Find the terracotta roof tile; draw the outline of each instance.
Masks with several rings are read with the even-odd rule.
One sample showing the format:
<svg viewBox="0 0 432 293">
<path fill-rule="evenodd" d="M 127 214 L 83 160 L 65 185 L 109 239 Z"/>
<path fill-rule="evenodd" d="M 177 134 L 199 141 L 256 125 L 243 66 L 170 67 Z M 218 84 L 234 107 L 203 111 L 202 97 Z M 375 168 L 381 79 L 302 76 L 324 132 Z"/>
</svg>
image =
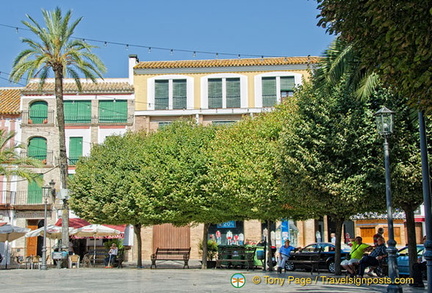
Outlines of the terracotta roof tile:
<svg viewBox="0 0 432 293">
<path fill-rule="evenodd" d="M 13 89 L 1 89 L 0 87 L 0 114 L 5 114 L 18 115 L 20 112 L 20 106 L 21 88 Z"/>
<path fill-rule="evenodd" d="M 134 86 L 126 82 L 117 82 L 101 81 L 97 83 L 89 82 L 81 82 L 82 90 L 80 94 L 115 93 L 134 93 Z M 37 81 L 35 82 L 30 82 L 23 90 L 23 94 L 36 94 L 41 92 L 39 82 Z M 64 85 L 64 94 L 75 94 L 78 92 L 78 88 L 75 83 L 65 80 Z M 47 93 L 54 93 L 54 82 L 47 81 L 43 87 L 42 92 Z"/>
<path fill-rule="evenodd" d="M 197 68 L 220 67 L 256 66 L 283 65 L 305 64 L 312 63 L 316 63 L 320 61 L 320 57 L 311 56 L 309 57 L 283 57 L 261 58 L 233 59 L 225 59 L 203 60 L 190 60 L 168 61 L 153 61 L 139 62 L 134 68 L 134 69 L 179 68 Z"/>
</svg>

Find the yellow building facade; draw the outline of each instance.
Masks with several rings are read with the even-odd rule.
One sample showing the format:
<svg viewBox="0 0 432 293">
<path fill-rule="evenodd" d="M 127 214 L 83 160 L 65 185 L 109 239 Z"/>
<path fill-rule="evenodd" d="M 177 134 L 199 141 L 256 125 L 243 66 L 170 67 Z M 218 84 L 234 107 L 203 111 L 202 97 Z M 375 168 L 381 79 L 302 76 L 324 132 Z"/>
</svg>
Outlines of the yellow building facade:
<svg viewBox="0 0 432 293">
<path fill-rule="evenodd" d="M 135 88 L 135 130 L 155 131 L 177 119 L 193 119 L 198 123 L 205 125 L 214 124 L 230 124 L 240 120 L 245 116 L 251 116 L 268 111 L 272 111 L 275 105 L 292 96 L 294 90 L 310 77 L 311 72 L 319 61 L 319 57 L 291 57 L 236 59 L 167 61 L 154 61 L 140 62 L 137 55 L 129 55 L 129 76 Z M 198 245 L 203 236 L 203 226 L 175 228 L 169 224 L 144 228 L 142 232 L 143 244 L 143 259 L 147 260 L 157 247 L 191 247 L 191 259 L 199 259 Z M 221 238 L 221 243 L 257 243 L 262 239 L 263 227 L 259 221 L 245 221 L 216 226 L 209 232 L 216 238 Z M 302 225 L 302 237 L 298 239 L 297 245 L 305 245 L 315 238 L 315 223 L 312 219 L 310 225 Z M 280 244 L 280 236 L 271 236 L 274 245 Z"/>
</svg>

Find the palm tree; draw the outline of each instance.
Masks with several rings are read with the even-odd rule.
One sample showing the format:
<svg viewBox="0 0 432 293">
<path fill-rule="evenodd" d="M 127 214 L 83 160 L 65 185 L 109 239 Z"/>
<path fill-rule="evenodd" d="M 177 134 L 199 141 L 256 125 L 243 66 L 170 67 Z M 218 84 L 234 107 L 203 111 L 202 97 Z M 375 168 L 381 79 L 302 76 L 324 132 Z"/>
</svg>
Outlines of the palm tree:
<svg viewBox="0 0 432 293">
<path fill-rule="evenodd" d="M 358 97 L 363 99 L 368 98 L 379 85 L 379 76 L 373 72 L 371 73 L 366 71 L 362 66 L 359 57 L 355 52 L 352 45 L 344 43 L 340 38 L 336 38 L 335 40 L 325 52 L 323 61 L 321 62 L 316 74 L 316 86 L 319 88 L 325 88 L 325 84 L 336 84 L 341 81 L 342 78 L 348 78 L 348 85 Z"/>
<path fill-rule="evenodd" d="M 79 77 L 79 73 L 83 74 L 86 78 L 96 82 L 97 77 L 102 78 L 102 75 L 106 70 L 104 65 L 98 57 L 91 52 L 91 48 L 96 48 L 82 40 L 73 38 L 72 36 L 76 27 L 82 19 L 81 17 L 71 23 L 71 12 L 70 10 L 63 16 L 61 9 L 57 7 L 54 11 L 42 10 L 43 17 L 46 27 L 39 25 L 31 16 L 27 15 L 28 21 L 21 22 L 26 26 L 38 37 L 38 41 L 27 38 L 23 38 L 22 42 L 27 44 L 30 48 L 23 51 L 15 58 L 10 78 L 13 81 L 19 81 L 25 74 L 27 77 L 27 82 L 31 78 L 40 78 L 40 88 L 42 89 L 46 79 L 52 71 L 54 75 L 55 83 L 54 89 L 56 100 L 57 123 L 59 132 L 59 163 L 61 188 L 66 189 L 67 187 L 66 182 L 68 171 L 65 136 L 65 131 L 63 97 L 63 80 L 67 74 L 74 79 L 79 90 L 81 90 L 81 83 Z M 69 240 L 68 229 L 68 221 L 69 211 L 66 200 L 64 200 L 63 217 L 63 245 L 67 244 Z"/>
<path fill-rule="evenodd" d="M 43 165 L 41 161 L 33 158 L 22 157 L 18 154 L 17 149 L 24 147 L 21 145 L 15 145 L 11 146 L 11 141 L 16 133 L 12 131 L 7 133 L 3 128 L 0 132 L 0 174 L 8 178 L 12 176 L 18 176 L 26 179 L 30 181 L 34 181 L 40 183 L 40 178 L 38 174 L 31 172 L 29 169 L 25 168 L 29 166 L 36 167 L 40 167 Z"/>
</svg>

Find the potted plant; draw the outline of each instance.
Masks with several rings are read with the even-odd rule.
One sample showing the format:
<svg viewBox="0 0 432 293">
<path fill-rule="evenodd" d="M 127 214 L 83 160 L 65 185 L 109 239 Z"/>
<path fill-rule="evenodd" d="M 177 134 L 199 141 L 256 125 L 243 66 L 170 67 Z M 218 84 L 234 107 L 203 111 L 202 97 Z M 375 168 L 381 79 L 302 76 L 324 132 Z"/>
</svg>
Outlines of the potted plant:
<svg viewBox="0 0 432 293">
<path fill-rule="evenodd" d="M 216 241 L 211 239 L 207 241 L 207 268 L 215 268 L 216 266 L 216 262 L 218 251 L 218 245 Z M 199 244 L 199 248 L 200 256 L 202 256 L 202 252 L 203 248 L 202 245 L 202 241 L 200 241 Z"/>
</svg>

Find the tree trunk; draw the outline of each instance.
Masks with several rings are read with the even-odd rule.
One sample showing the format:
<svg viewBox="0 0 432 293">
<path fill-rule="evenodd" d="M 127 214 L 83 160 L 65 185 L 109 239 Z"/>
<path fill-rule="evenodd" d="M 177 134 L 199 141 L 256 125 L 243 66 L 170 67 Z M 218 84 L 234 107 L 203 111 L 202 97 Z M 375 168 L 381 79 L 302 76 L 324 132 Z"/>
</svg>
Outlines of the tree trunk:
<svg viewBox="0 0 432 293">
<path fill-rule="evenodd" d="M 208 246 L 208 242 L 207 240 L 208 236 L 208 232 L 210 225 L 209 223 L 204 223 L 203 233 L 202 246 L 202 269 L 207 269 L 207 262 Z"/>
<path fill-rule="evenodd" d="M 58 131 L 59 147 L 59 155 L 58 162 L 60 174 L 60 189 L 67 189 L 68 166 L 67 159 L 65 136 L 65 121 L 64 116 L 63 93 L 63 65 L 57 65 L 53 67 L 55 78 L 55 88 L 56 114 Z M 62 222 L 62 243 L 63 249 L 67 249 L 69 242 L 69 207 L 67 199 L 63 199 Z"/>
<path fill-rule="evenodd" d="M 336 228 L 336 240 L 335 247 L 336 245 L 335 252 L 335 275 L 341 275 L 341 265 L 340 267 L 341 259 L 341 244 L 342 232 L 342 228 L 344 221 L 344 219 L 339 218 L 335 218 Z"/>
<path fill-rule="evenodd" d="M 412 268 L 413 264 L 417 262 L 417 257 L 416 238 L 415 227 L 414 210 L 412 206 L 404 206 L 403 209 L 405 213 L 406 217 L 406 222 L 408 238 L 408 248 L 409 264 L 410 276 L 413 277 L 412 274 Z M 403 245 L 403 242 L 399 244 Z"/>
<path fill-rule="evenodd" d="M 273 255 L 272 251 L 271 234 L 271 225 L 272 223 L 269 219 L 267 222 L 266 220 L 268 234 L 267 238 L 267 246 L 268 252 L 267 251 L 268 258 L 267 256 L 268 269 L 269 271 L 273 271 Z"/>
<path fill-rule="evenodd" d="M 138 268 L 142 268 L 142 246 L 141 229 L 142 225 L 140 224 L 134 224 L 134 232 L 137 239 L 137 255 L 138 253 L 137 266 Z"/>
</svg>

